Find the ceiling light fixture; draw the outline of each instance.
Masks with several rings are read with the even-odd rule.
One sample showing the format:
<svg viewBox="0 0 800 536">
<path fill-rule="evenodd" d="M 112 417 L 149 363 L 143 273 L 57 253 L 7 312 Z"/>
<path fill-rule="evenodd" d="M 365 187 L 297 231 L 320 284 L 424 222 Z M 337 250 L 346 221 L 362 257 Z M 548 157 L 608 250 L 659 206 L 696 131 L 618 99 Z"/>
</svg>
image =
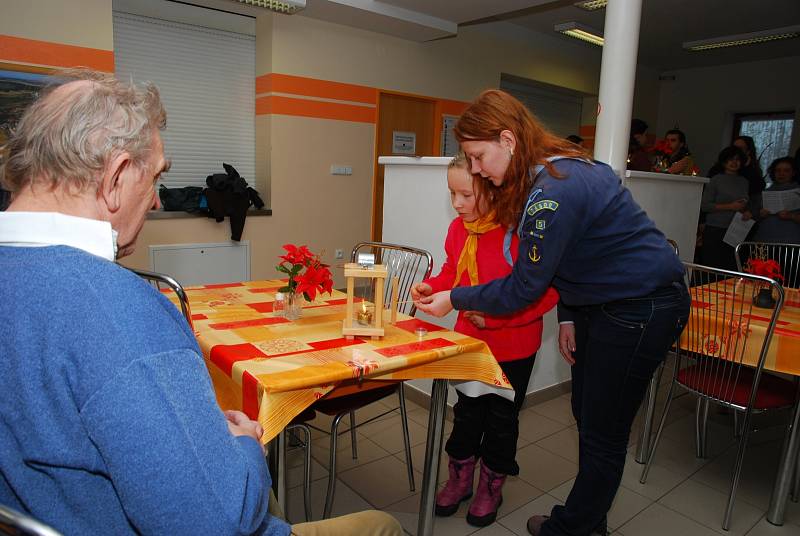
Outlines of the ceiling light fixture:
<svg viewBox="0 0 800 536">
<path fill-rule="evenodd" d="M 800 37 L 800 25 L 794 26 L 784 27 L 761 31 L 720 37 L 683 43 L 683 48 L 692 51 L 699 51 L 755 44 L 784 39 Z"/>
<path fill-rule="evenodd" d="M 306 6 L 306 0 L 237 0 L 238 2 L 249 5 L 264 8 L 276 12 L 286 14 L 293 14 L 304 9 Z"/>
<path fill-rule="evenodd" d="M 594 11 L 605 8 L 608 4 L 608 0 L 584 0 L 573 4 L 577 7 L 589 11 Z"/>
<path fill-rule="evenodd" d="M 555 25 L 554 30 L 574 38 L 599 46 L 603 46 L 604 42 L 604 39 L 599 31 L 590 28 L 573 21 Z"/>
</svg>

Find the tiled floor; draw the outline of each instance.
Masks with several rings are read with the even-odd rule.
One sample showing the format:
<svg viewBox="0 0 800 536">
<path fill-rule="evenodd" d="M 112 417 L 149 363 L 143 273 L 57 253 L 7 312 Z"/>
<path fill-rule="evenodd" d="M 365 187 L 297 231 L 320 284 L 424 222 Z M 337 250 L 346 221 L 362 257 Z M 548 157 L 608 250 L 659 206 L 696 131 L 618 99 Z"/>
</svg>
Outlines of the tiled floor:
<svg viewBox="0 0 800 536">
<path fill-rule="evenodd" d="M 638 483 L 642 467 L 633 459 L 640 420 L 636 422 L 622 484 L 609 516 L 609 525 L 615 535 L 632 536 L 701 536 L 719 534 L 758 536 L 800 535 L 800 504 L 789 502 L 784 526 L 777 527 L 767 523 L 765 516 L 782 442 L 783 427 L 787 414 L 768 419 L 755 419 L 756 432 L 751 437 L 735 507 L 731 530 L 727 533 L 720 527 L 736 452 L 731 416 L 712 411 L 709 424 L 709 459 L 695 459 L 693 401 L 687 394 L 675 401 L 653 468 L 645 485 Z M 465 523 L 465 505 L 452 518 L 436 518 L 434 534 L 441 535 L 524 536 L 526 520 L 533 514 L 548 513 L 553 505 L 562 503 L 568 494 L 577 470 L 577 431 L 569 409 L 569 395 L 565 395 L 522 411 L 518 456 L 521 472 L 518 477 L 508 479 L 503 491 L 504 501 L 495 524 L 480 530 Z M 425 408 L 409 403 L 413 462 L 417 484 L 417 492 L 409 491 L 398 415 L 391 414 L 358 429 L 358 460 L 352 460 L 349 434 L 340 435 L 339 474 L 333 511 L 335 515 L 371 508 L 385 510 L 397 518 L 409 534 L 415 534 L 416 530 L 427 415 Z M 315 432 L 313 441 L 312 498 L 315 519 L 321 516 L 327 478 L 329 436 Z M 288 519 L 299 522 L 302 515 L 301 455 L 298 450 L 290 454 Z M 395 402 L 388 399 L 362 411 L 359 418 L 366 419 Z M 314 424 L 327 431 L 329 418 L 319 417 Z M 446 481 L 446 464 L 443 460 L 439 481 Z M 348 428 L 346 418 L 341 429 Z"/>
</svg>

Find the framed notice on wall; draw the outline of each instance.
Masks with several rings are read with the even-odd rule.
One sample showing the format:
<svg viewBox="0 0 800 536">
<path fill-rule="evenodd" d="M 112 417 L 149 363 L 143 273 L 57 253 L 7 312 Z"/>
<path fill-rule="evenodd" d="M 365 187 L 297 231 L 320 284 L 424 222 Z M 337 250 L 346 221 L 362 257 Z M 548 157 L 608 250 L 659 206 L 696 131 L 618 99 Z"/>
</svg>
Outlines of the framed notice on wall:
<svg viewBox="0 0 800 536">
<path fill-rule="evenodd" d="M 460 116 L 448 115 L 442 115 L 441 148 L 441 156 L 446 156 L 453 157 L 459 152 L 459 145 L 453 131 L 455 125 Z"/>
<path fill-rule="evenodd" d="M 393 131 L 392 136 L 392 153 L 402 155 L 416 155 L 416 132 Z"/>
</svg>

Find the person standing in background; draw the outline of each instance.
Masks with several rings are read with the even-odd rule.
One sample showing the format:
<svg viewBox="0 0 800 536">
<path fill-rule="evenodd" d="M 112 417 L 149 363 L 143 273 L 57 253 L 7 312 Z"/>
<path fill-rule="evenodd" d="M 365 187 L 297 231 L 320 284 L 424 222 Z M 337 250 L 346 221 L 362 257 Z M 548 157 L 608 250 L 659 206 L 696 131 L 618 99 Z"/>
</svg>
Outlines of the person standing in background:
<svg viewBox="0 0 800 536">
<path fill-rule="evenodd" d="M 648 129 L 647 123 L 640 119 L 634 118 L 631 122 L 630 138 L 628 152 L 628 162 L 627 169 L 639 171 L 652 171 L 653 164 L 651 156 L 646 147 L 646 133 Z"/>
<path fill-rule="evenodd" d="M 706 216 L 702 239 L 702 264 L 713 267 L 729 270 L 737 270 L 734 248 L 722 240 L 735 214 L 740 211 L 746 220 L 752 218 L 752 213 L 748 208 L 750 199 L 748 194 L 749 184 L 746 178 L 738 174 L 745 158 L 741 150 L 733 145 L 720 151 L 715 167 L 724 171 L 713 176 L 704 188 L 701 203 L 701 210 Z"/>
</svg>

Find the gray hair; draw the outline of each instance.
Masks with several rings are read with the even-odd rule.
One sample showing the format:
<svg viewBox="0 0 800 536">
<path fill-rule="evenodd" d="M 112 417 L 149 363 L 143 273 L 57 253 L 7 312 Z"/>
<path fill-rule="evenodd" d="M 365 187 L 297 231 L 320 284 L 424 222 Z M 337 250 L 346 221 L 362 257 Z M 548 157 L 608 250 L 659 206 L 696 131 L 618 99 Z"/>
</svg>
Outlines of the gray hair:
<svg viewBox="0 0 800 536">
<path fill-rule="evenodd" d="M 141 87 L 120 82 L 112 74 L 80 69 L 72 69 L 54 73 L 61 81 L 43 91 L 39 99 L 29 106 L 12 132 L 2 151 L 3 163 L 0 184 L 13 193 L 28 187 L 43 185 L 54 189 L 63 187 L 72 192 L 81 193 L 98 185 L 98 178 L 111 158 L 124 151 L 130 153 L 134 165 L 143 166 L 147 162 L 155 130 L 166 127 L 166 114 L 156 87 L 149 83 Z"/>
</svg>

